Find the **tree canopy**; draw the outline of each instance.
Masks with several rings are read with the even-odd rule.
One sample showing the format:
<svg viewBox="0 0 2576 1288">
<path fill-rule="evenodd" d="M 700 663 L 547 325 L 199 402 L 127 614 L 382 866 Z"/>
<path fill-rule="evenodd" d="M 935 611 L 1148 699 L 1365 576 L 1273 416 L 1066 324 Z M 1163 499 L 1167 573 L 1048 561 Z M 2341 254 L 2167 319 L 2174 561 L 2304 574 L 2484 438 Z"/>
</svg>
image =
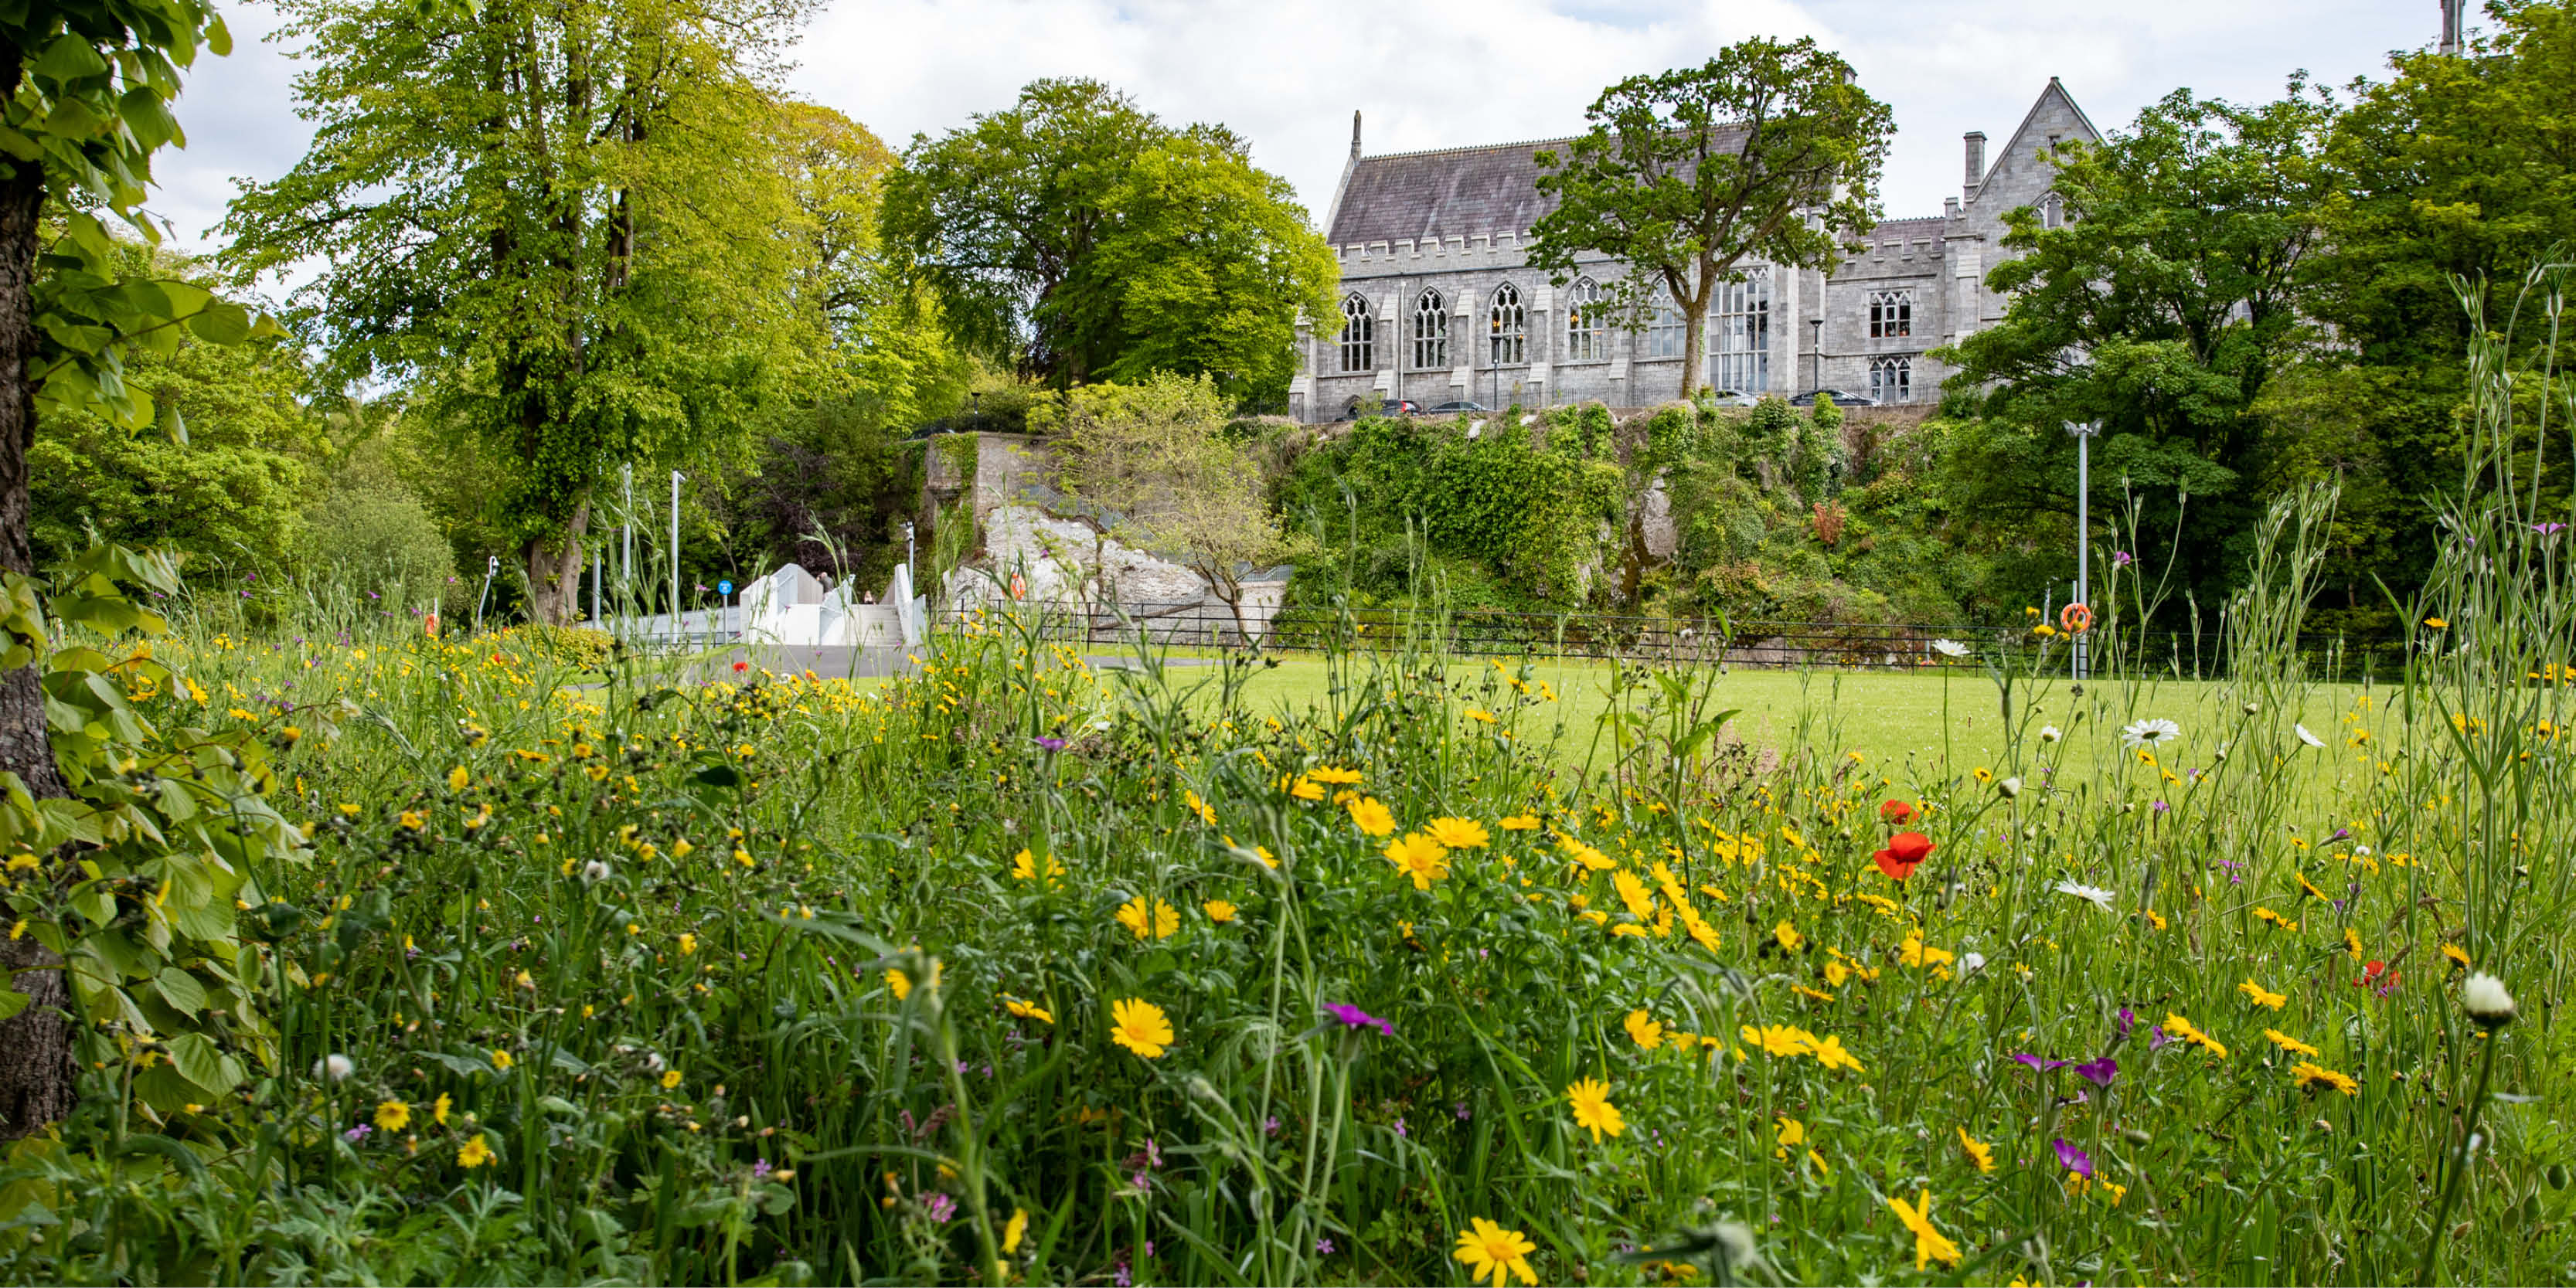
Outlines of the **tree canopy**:
<svg viewBox="0 0 2576 1288">
<path fill-rule="evenodd" d="M 1609 285 L 1613 301 L 1631 314 L 1665 300 L 1681 312 L 1686 332 L 1681 397 L 1696 390 L 1702 377 L 1706 318 L 1719 283 L 1743 279 L 1737 265 L 1753 257 L 1784 268 L 1831 267 L 1844 236 L 1873 227 L 1879 219 L 1877 188 L 1893 123 L 1891 110 L 1860 88 L 1848 63 L 1807 37 L 1791 43 L 1757 37 L 1728 47 L 1700 67 L 1633 77 L 1605 90 L 1586 112 L 1591 128 L 1564 148 L 1539 151 L 1539 189 L 1557 203 L 1533 225 L 1528 262 L 1564 281 L 1583 252 L 1602 252 L 1626 263 L 1630 275 Z"/>
<path fill-rule="evenodd" d="M 2270 445 L 2259 401 L 2269 382 L 2314 339 L 2299 290 L 2305 261 L 2318 245 L 2318 158 L 2333 116 L 2329 104 L 2297 83 L 2282 101 L 2248 106 L 2176 91 L 2094 145 L 2061 144 L 2054 183 L 2067 219 L 2050 228 L 2027 206 L 2008 215 L 2004 247 L 2019 254 L 1988 273 L 1988 284 L 2012 297 L 2005 319 L 1943 353 L 1960 367 L 1950 386 L 1981 412 L 1985 422 L 1952 442 L 1953 500 L 1986 522 L 2008 527 L 2074 508 L 2074 447 L 2065 425 L 2093 421 L 2102 427 L 2093 478 L 2108 501 L 2131 487 L 2151 503 L 2150 521 L 2171 537 L 2186 495 L 2201 535 L 2241 536 L 2260 503 L 2251 484 L 2267 467 Z M 2192 542 L 2191 576 L 2214 587 L 2246 562 L 2231 540 Z"/>
<path fill-rule="evenodd" d="M 1276 400 L 1295 371 L 1294 330 L 1299 312 L 1325 315 L 1338 268 L 1284 179 L 1252 166 L 1247 144 L 1220 126 L 1169 126 L 1102 83 L 1076 79 L 1032 82 L 1013 105 L 936 138 L 917 137 L 887 188 L 886 233 L 937 297 L 961 340 L 1061 388 L 1098 379 L 1133 381 L 1154 370 L 1208 376 L 1229 397 Z"/>
<path fill-rule="evenodd" d="M 797 8 L 784 0 L 499 0 L 470 7 L 399 0 L 290 0 L 283 6 L 309 66 L 295 82 L 301 108 L 318 126 L 310 153 L 283 179 L 245 189 L 226 225 L 244 270 L 256 274 L 320 258 L 327 268 L 294 296 L 298 317 L 329 355 L 326 377 L 388 379 L 408 386 L 416 407 L 508 466 L 489 504 L 514 533 L 539 620 L 565 618 L 595 487 L 619 461 L 666 462 L 746 423 L 749 408 L 796 374 L 819 338 L 788 287 L 800 244 L 782 233 L 797 221 L 776 87 Z"/>
</svg>

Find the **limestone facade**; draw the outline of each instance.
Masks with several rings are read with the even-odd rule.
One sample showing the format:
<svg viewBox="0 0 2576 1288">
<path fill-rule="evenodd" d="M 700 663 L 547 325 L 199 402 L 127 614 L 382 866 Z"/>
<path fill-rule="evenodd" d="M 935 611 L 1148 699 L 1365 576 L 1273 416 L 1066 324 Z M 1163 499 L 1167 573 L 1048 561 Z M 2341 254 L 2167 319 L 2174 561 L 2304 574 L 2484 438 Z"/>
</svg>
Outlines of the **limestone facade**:
<svg viewBox="0 0 2576 1288">
<path fill-rule="evenodd" d="M 1353 146 L 1326 227 L 1341 268 L 1340 316 L 1309 320 L 1300 335 L 1300 374 L 1292 381 L 1290 413 L 1304 421 L 1333 420 L 1357 401 L 1410 399 L 1428 408 L 1463 400 L 1496 409 L 1598 400 L 1617 406 L 1648 406 L 1679 393 L 1683 342 L 1678 313 L 1668 309 L 1642 330 L 1624 329 L 1586 307 L 1591 289 L 1626 272 L 1609 257 L 1588 258 L 1562 286 L 1526 266 L 1529 230 L 1549 206 L 1536 187 L 1535 152 L 1568 139 L 1364 157 L 1355 120 Z M 1986 286 L 1985 275 L 2003 259 L 2004 215 L 2027 205 L 2054 219 L 2053 164 L 2044 154 L 2057 141 L 2096 141 L 2099 133 L 2053 76 L 2021 124 L 1990 157 L 1981 131 L 1963 137 L 1963 191 L 1938 216 L 1892 219 L 1846 245 L 1843 261 L 1829 272 L 1749 265 L 1747 282 L 1721 285 L 1707 330 L 1707 383 L 1757 396 L 1832 388 L 1872 395 L 1890 403 L 1931 403 L 1949 371 L 1928 353 L 2001 319 L 2005 300 Z"/>
</svg>

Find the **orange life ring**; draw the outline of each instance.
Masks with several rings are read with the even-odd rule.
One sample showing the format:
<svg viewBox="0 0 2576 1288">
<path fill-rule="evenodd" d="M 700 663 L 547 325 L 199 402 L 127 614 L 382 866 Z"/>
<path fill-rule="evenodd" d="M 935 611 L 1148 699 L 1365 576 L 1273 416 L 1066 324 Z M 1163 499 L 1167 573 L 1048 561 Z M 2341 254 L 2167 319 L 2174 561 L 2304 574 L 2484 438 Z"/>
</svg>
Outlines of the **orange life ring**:
<svg viewBox="0 0 2576 1288">
<path fill-rule="evenodd" d="M 2062 628 L 2071 634 L 2080 634 L 2089 629 L 2095 620 L 2092 610 L 2082 602 L 2070 602 L 2060 610 L 2059 621 Z"/>
<path fill-rule="evenodd" d="M 434 611 L 425 615 L 425 635 L 430 638 L 437 638 L 439 634 L 439 623 L 438 616 Z"/>
</svg>

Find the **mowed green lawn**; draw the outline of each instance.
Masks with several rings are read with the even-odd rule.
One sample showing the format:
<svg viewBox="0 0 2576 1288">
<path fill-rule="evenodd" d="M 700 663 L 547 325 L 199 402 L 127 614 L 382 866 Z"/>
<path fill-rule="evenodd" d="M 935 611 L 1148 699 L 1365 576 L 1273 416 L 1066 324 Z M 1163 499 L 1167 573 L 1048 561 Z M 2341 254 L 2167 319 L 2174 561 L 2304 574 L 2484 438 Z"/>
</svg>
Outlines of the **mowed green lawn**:
<svg viewBox="0 0 2576 1288">
<path fill-rule="evenodd" d="M 2004 773 L 2005 729 L 1998 688 L 1983 672 L 1958 669 L 1944 675 L 1890 671 L 1755 669 L 1737 667 L 1718 676 L 1711 710 L 1737 710 L 1729 729 L 1755 748 L 1787 755 L 1796 748 L 1834 757 L 1856 751 L 1894 783 L 1929 783 L 1984 766 Z M 2036 686 L 2016 685 L 2015 703 L 2037 702 L 2036 723 L 2065 730 L 2064 771 L 2083 774 L 2121 751 L 2119 726 L 2141 718 L 2170 718 L 2183 734 L 2160 758 L 2171 767 L 2202 766 L 2224 740 L 2297 752 L 2309 764 L 2311 791 L 2376 773 L 2374 754 L 2386 756 L 2395 724 L 2389 686 L 2316 685 L 2299 712 L 2245 714 L 2235 693 L 2219 682 L 2174 680 L 2090 684 L 2079 698 L 2061 675 Z M 1519 714 L 1516 733 L 1526 743 L 1552 745 L 1557 761 L 1572 766 L 1607 763 L 1608 741 L 1592 750 L 1615 670 L 1610 663 L 1572 661 L 1536 663 L 1532 678 L 1552 686 L 1559 701 L 1527 707 Z M 1303 709 L 1326 700 L 1329 672 L 1321 659 L 1290 658 L 1247 683 L 1247 700 L 1257 710 Z M 1470 691 L 1492 667 L 1480 659 L 1451 662 L 1452 692 Z M 2312 750 L 2294 741 L 2293 723 L 2304 724 L 2326 747 Z M 1178 667 L 1168 674 L 1182 687 L 1213 673 Z M 2372 741 L 2356 746 L 2355 733 L 2367 733 Z"/>
</svg>

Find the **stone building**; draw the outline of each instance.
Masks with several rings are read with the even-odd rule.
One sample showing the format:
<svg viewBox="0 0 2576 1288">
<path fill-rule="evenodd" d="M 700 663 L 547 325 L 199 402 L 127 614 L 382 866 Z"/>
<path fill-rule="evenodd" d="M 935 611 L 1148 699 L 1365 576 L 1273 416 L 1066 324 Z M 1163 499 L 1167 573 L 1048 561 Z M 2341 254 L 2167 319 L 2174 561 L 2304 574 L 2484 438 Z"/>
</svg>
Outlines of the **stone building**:
<svg viewBox="0 0 2576 1288">
<path fill-rule="evenodd" d="M 1599 400 L 1618 406 L 1647 406 L 1679 394 L 1684 332 L 1680 312 L 1667 304 L 1636 330 L 1617 325 L 1597 305 L 1599 286 L 1625 270 L 1609 257 L 1586 259 L 1562 287 L 1525 264 L 1530 229 L 1549 204 L 1536 187 L 1535 151 L 1570 141 L 1552 140 L 1364 157 L 1355 113 L 1352 148 L 1327 221 L 1327 236 L 1341 264 L 1340 314 L 1306 327 L 1289 410 L 1301 420 L 1332 420 L 1360 400 L 1470 401 L 1492 408 Z M 1964 135 L 1964 190 L 1938 216 L 1891 219 L 1849 245 L 1831 273 L 1751 264 L 1743 281 L 1720 286 L 1708 321 L 1706 381 L 1717 389 L 1790 395 L 1822 387 L 1864 393 L 1891 403 L 1932 401 L 1948 371 L 1927 353 L 2000 319 L 2005 300 L 1985 286 L 1985 274 L 2001 260 L 2005 214 L 2026 205 L 2056 219 L 2049 146 L 2061 140 L 2095 141 L 2099 134 L 2054 76 L 2019 126 L 1990 160 L 1983 132 Z"/>
</svg>

